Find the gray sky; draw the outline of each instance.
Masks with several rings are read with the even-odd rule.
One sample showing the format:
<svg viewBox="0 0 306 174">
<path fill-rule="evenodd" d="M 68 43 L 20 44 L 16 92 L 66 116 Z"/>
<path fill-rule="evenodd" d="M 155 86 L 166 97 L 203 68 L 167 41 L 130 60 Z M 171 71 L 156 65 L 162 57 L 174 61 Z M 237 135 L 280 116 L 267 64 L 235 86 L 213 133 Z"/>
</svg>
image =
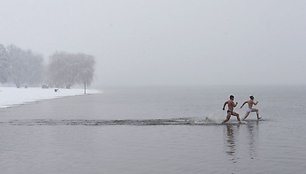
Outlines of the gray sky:
<svg viewBox="0 0 306 174">
<path fill-rule="evenodd" d="M 2 0 L 0 7 L 0 43 L 7 45 L 12 44 L 41 53 L 46 57 L 56 51 L 82 52 L 94 55 L 97 60 L 96 84 L 109 86 L 116 85 L 213 85 L 226 84 L 230 85 L 293 84 L 306 84 L 303 76 L 306 72 L 306 0 L 300 0 L 189 0 L 6 0 Z"/>
</svg>

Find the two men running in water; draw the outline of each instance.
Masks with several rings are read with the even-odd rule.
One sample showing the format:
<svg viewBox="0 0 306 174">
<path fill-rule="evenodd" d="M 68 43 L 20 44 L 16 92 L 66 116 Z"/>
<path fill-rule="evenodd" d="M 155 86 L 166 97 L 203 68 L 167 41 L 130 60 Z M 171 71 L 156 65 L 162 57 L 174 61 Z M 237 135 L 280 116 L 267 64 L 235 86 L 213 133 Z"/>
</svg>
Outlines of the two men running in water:
<svg viewBox="0 0 306 174">
<path fill-rule="evenodd" d="M 224 103 L 223 110 L 225 110 L 225 106 L 227 105 L 228 107 L 227 114 L 226 118 L 222 123 L 228 122 L 231 116 L 236 116 L 239 123 L 241 123 L 240 118 L 238 113 L 234 112 L 234 108 L 238 105 L 238 102 L 234 102 L 234 97 L 235 96 L 231 95 L 229 100 Z M 244 120 L 248 117 L 251 112 L 256 112 L 258 121 L 262 117 L 259 117 L 258 109 L 254 108 L 253 109 L 253 105 L 257 105 L 258 104 L 258 100 L 257 102 L 254 101 L 254 97 L 252 96 L 250 96 L 250 100 L 244 102 L 240 108 L 241 108 L 246 104 L 248 104 L 248 108 L 249 107 L 246 113 L 244 118 L 242 119 Z"/>
</svg>

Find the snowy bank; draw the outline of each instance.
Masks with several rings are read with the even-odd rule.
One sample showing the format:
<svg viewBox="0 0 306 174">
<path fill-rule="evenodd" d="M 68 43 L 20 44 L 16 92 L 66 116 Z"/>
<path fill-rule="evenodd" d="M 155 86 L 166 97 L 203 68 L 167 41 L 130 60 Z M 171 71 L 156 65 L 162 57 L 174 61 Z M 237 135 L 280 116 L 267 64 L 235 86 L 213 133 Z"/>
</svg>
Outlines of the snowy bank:
<svg viewBox="0 0 306 174">
<path fill-rule="evenodd" d="M 45 89 L 39 88 L 25 88 L 5 87 L 0 87 L 0 108 L 4 108 L 13 106 L 14 105 L 24 104 L 25 103 L 49 99 L 64 97 L 69 96 L 84 95 L 84 93 L 83 89 L 60 89 L 56 92 L 55 93 L 54 88 Z M 87 90 L 87 94 L 93 94 L 100 93 L 100 91 L 96 90 Z"/>
</svg>

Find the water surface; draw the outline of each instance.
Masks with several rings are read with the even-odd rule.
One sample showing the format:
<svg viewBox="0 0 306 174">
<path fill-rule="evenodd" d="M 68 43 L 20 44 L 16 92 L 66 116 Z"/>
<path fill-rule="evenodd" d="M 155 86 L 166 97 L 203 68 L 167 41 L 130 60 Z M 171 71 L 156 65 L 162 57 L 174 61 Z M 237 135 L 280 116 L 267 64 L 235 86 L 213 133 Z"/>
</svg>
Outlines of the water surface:
<svg viewBox="0 0 306 174">
<path fill-rule="evenodd" d="M 170 174 L 189 173 L 303 173 L 306 166 L 306 144 L 305 111 L 306 87 L 256 87 L 252 88 L 234 87 L 223 88 L 219 87 L 209 88 L 193 87 L 177 88 L 143 88 L 105 89 L 103 94 L 72 97 L 38 102 L 0 110 L 0 163 L 1 173 L 81 173 L 125 173 L 129 174 L 142 173 L 166 173 Z M 258 122 L 254 114 L 249 116 L 247 124 L 235 124 L 235 118 L 231 120 L 234 124 L 220 125 L 219 123 L 225 117 L 225 113 L 221 110 L 223 103 L 230 94 L 234 94 L 238 102 L 243 102 L 250 94 L 260 101 L 258 107 L 264 119 Z M 244 115 L 244 110 L 237 110 L 240 114 Z"/>
</svg>

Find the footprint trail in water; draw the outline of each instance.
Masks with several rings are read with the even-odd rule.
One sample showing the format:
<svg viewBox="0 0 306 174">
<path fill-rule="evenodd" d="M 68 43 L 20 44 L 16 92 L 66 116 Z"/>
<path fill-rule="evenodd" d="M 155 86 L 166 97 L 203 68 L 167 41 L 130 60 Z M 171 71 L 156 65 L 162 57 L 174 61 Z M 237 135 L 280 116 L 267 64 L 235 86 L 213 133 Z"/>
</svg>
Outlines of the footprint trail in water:
<svg viewBox="0 0 306 174">
<path fill-rule="evenodd" d="M 181 118 L 159 119 L 134 119 L 112 120 L 99 120 L 93 119 L 95 120 L 79 119 L 68 119 L 64 120 L 50 119 L 36 119 L 16 120 L 2 121 L 0 124 L 9 125 L 31 126 L 42 125 L 56 126 L 57 125 L 76 125 L 93 126 L 122 125 L 139 126 L 143 126 L 166 125 L 189 125 L 193 126 L 200 125 L 221 125 L 221 121 L 217 121 L 207 118 L 207 117 L 204 119 L 192 117 L 186 117 L 185 118 Z M 237 122 L 232 122 L 228 124 L 237 124 Z M 246 123 L 248 122 L 244 122 L 242 123 Z"/>
</svg>

